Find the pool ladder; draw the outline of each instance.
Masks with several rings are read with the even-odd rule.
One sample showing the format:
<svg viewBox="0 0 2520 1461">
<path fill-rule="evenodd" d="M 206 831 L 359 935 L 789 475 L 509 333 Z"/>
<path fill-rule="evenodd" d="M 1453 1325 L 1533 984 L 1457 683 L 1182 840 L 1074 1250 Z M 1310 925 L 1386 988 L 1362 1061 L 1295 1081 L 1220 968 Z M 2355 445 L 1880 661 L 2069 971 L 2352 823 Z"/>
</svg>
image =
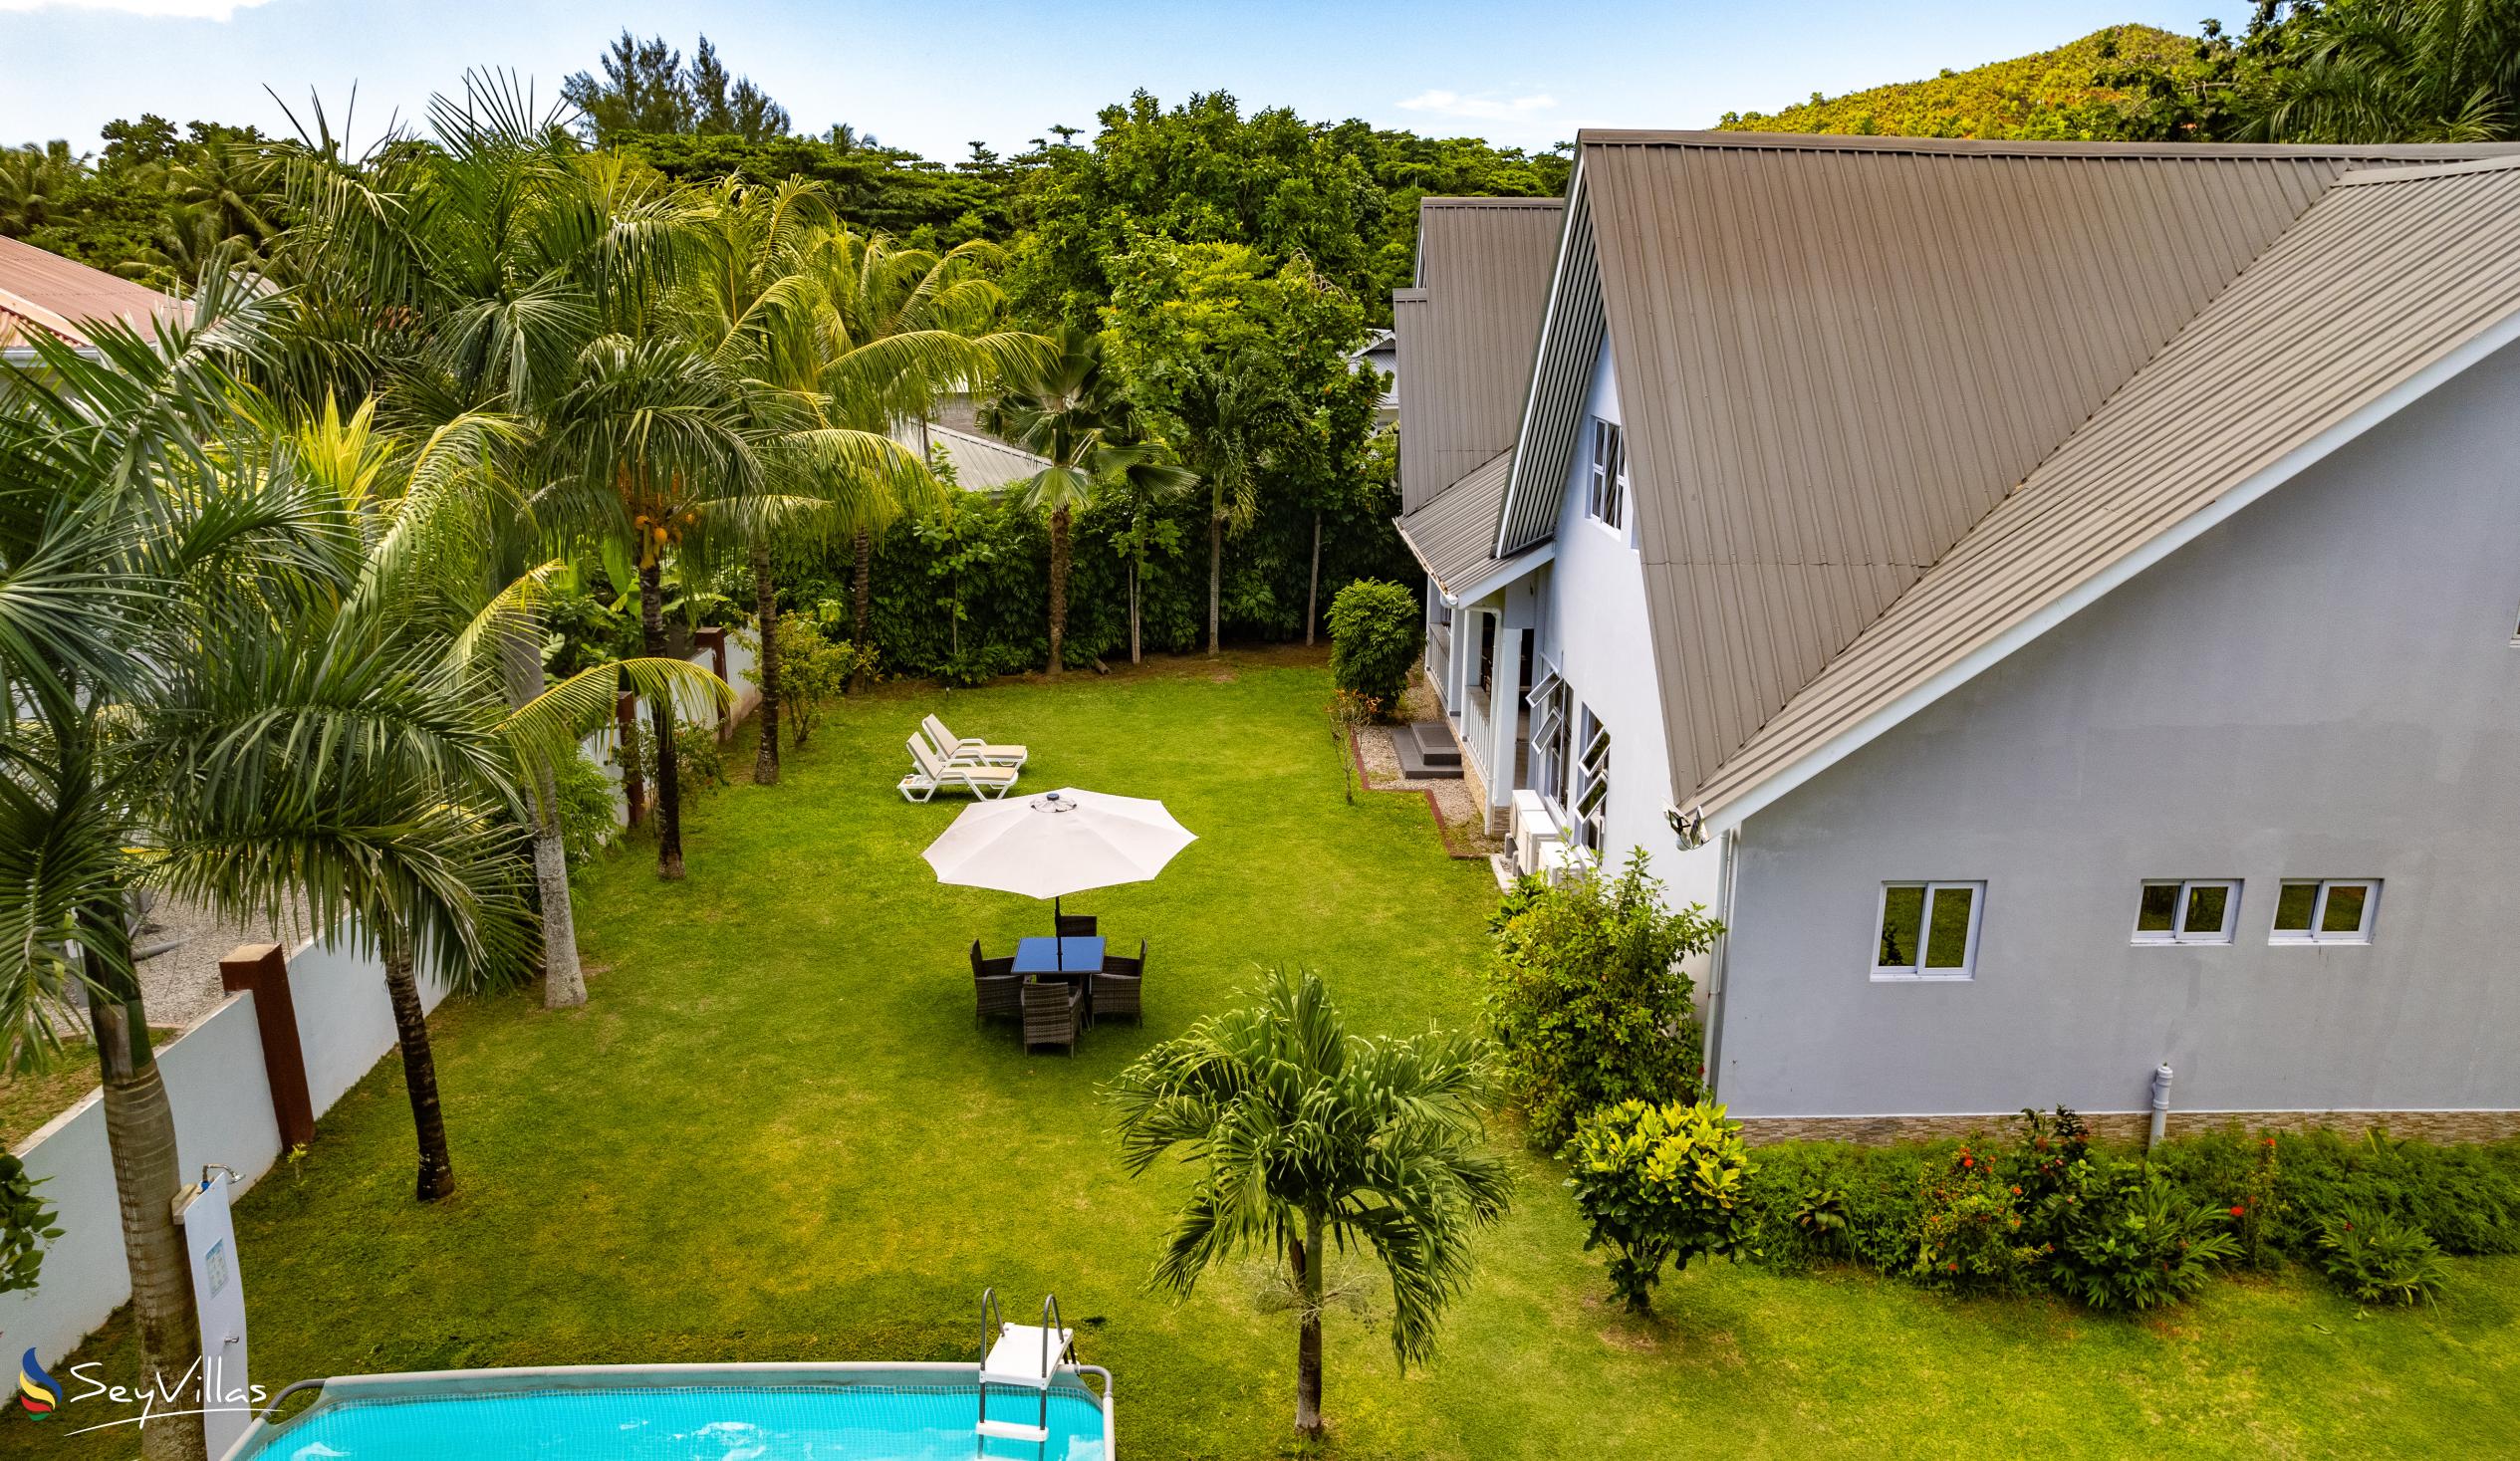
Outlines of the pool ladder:
<svg viewBox="0 0 2520 1461">
<path fill-rule="evenodd" d="M 1045 1296 L 1040 1327 L 1002 1323 L 993 1288 L 984 1291 L 982 1302 L 982 1360 L 979 1371 L 979 1398 L 974 1457 L 985 1457 L 990 1439 L 1034 1444 L 1045 1458 L 1050 1434 L 1048 1422 L 1048 1391 L 1072 1344 L 1074 1333 L 1063 1326 L 1055 1295 Z M 990 1418 L 988 1404 L 991 1386 L 1033 1391 L 1038 1401 L 1035 1423 Z"/>
</svg>

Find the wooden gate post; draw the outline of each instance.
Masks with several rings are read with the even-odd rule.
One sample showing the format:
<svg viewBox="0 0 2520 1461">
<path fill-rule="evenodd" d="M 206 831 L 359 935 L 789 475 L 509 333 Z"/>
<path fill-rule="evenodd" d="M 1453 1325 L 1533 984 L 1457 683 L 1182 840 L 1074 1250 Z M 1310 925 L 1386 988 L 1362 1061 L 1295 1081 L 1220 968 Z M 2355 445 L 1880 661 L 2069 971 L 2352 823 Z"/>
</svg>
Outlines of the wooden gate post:
<svg viewBox="0 0 2520 1461">
<path fill-rule="evenodd" d="M 278 944 L 241 945 L 219 962 L 222 987 L 230 993 L 252 991 L 272 1103 L 284 1152 L 310 1143 L 316 1125 L 284 949 Z"/>
</svg>

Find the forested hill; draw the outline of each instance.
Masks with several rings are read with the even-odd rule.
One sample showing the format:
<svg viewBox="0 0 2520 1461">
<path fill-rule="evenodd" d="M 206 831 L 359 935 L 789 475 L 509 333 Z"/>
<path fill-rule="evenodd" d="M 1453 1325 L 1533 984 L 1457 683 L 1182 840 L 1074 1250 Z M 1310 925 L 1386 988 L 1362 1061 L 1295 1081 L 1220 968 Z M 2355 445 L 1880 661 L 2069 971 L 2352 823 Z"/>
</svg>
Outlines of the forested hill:
<svg viewBox="0 0 2520 1461">
<path fill-rule="evenodd" d="M 1875 87 L 1834 99 L 1821 97 L 1773 114 L 1728 114 L 1720 124 L 1723 129 L 2012 139 L 2039 138 L 2077 139 L 2126 137 L 2139 97 L 2110 85 L 2127 71 L 2171 72 L 2196 63 L 2198 39 L 2138 24 L 2108 28 L 2057 49 L 1917 81 Z"/>
</svg>

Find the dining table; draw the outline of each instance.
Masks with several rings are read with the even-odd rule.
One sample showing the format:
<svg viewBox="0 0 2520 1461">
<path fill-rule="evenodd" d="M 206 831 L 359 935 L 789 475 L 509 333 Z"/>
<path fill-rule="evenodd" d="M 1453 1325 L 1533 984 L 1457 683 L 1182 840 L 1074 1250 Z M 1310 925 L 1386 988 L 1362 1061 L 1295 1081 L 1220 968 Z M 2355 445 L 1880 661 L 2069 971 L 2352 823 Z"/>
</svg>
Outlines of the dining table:
<svg viewBox="0 0 2520 1461">
<path fill-rule="evenodd" d="M 1066 937 L 1034 936 L 1019 939 L 1012 972 L 1019 975 L 1034 975 L 1058 978 L 1084 978 L 1101 970 L 1107 941 L 1101 936 Z"/>
</svg>

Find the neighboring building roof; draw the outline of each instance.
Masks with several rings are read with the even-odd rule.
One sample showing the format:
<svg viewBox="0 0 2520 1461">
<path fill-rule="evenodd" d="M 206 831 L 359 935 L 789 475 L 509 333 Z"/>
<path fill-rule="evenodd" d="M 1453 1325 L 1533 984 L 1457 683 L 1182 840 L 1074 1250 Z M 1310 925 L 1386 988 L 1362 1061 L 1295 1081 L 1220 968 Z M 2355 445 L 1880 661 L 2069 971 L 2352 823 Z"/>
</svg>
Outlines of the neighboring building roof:
<svg viewBox="0 0 2520 1461">
<path fill-rule="evenodd" d="M 1498 559 L 1492 552 L 1495 526 L 1511 464 L 1511 451 L 1502 452 L 1413 513 L 1398 520 L 1399 534 L 1443 595 L 1453 601 L 1487 581 L 1514 559 Z"/>
<path fill-rule="evenodd" d="M 12 238 L 0 237 L 0 348 L 22 347 L 38 333 L 84 348 L 93 345 L 87 325 L 100 320 L 126 324 L 146 335 L 157 318 L 182 318 L 190 308 L 179 300 Z"/>
<path fill-rule="evenodd" d="M 2024 142 L 1673 132 L 1584 132 L 1580 139 L 1567 236 L 1493 549 L 1510 556 L 1554 531 L 1593 351 L 1606 330 L 1619 386 L 1672 779 L 1683 806 L 1743 784 L 1728 768 L 1755 736 L 2268 250 L 2348 171 L 2364 165 L 2468 159 L 2514 147 L 2301 147 Z"/>
<path fill-rule="evenodd" d="M 1415 289 L 1393 292 L 1398 390 L 1402 417 L 1399 466 L 1403 514 L 1415 511 L 1514 443 L 1562 227 L 1563 205 L 1557 198 L 1421 198 Z"/>
<path fill-rule="evenodd" d="M 1050 464 L 1048 459 L 984 434 L 949 426 L 933 419 L 924 424 L 925 442 L 921 442 L 921 424 L 915 420 L 898 423 L 892 437 L 916 453 L 929 443 L 942 449 L 960 487 L 969 491 L 994 491 L 1031 478 Z"/>
<path fill-rule="evenodd" d="M 2487 352 L 2520 337 L 2520 157 L 2435 167 L 2396 167 L 2349 172 L 2236 281 L 1755 735 L 1700 790 L 1705 810 L 1717 813 L 1778 771 L 1893 710 L 1903 701 L 2084 592 L 2093 596 L 2189 540 Z"/>
</svg>

